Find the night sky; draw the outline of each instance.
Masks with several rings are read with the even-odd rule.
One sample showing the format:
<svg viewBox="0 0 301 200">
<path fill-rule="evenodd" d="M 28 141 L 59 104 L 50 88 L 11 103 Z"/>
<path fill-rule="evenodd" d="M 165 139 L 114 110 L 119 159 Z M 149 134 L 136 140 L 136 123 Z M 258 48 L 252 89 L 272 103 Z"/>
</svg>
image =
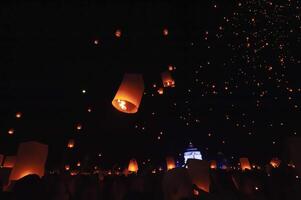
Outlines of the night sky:
<svg viewBox="0 0 301 200">
<path fill-rule="evenodd" d="M 34 140 L 49 144 L 49 167 L 67 159 L 75 162 L 85 160 L 105 166 L 109 166 L 116 163 L 123 164 L 133 157 L 143 162 L 149 158 L 157 162 L 163 161 L 167 155 L 178 156 L 191 142 L 200 149 L 205 159 L 214 159 L 220 151 L 229 159 L 236 160 L 241 156 L 246 156 L 257 162 L 264 162 L 272 156 L 281 155 L 285 138 L 299 136 L 301 131 L 300 116 L 301 84 L 299 76 L 301 61 L 300 47 L 301 37 L 301 2 L 296 0 L 267 1 L 269 0 L 219 1 L 200 1 L 188 4 L 177 4 L 164 1 L 160 3 L 144 3 L 137 1 L 130 3 L 109 2 L 97 3 L 90 1 L 83 3 L 40 3 L 33 1 L 29 3 L 9 3 L 0 6 L 0 43 L 2 51 L 0 65 L 0 154 L 14 155 L 20 142 Z M 142 73 L 144 80 L 145 92 L 137 114 L 127 114 L 117 111 L 111 103 L 125 73 Z M 164 95 L 157 94 L 158 87 L 162 87 L 161 72 L 168 71 L 169 66 L 176 68 L 171 72 L 176 84 L 176 88 L 164 88 Z M 75 149 L 67 149 L 68 139 L 75 139 Z M 82 125 L 82 130 L 75 129 L 78 123 Z M 16 117 L 17 111 L 22 113 L 21 119 Z M 118 29 L 121 34 L 120 38 L 115 35 Z M 10 129 L 14 130 L 12 135 L 8 133 Z"/>
</svg>

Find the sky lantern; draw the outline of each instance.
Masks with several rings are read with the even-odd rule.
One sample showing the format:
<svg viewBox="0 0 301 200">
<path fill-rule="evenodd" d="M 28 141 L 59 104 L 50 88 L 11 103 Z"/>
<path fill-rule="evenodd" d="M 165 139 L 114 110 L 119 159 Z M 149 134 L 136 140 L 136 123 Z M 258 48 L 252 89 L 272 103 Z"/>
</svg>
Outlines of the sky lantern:
<svg viewBox="0 0 301 200">
<path fill-rule="evenodd" d="M 16 160 L 16 156 L 6 156 L 4 160 L 4 162 L 3 167 L 8 168 L 13 168 L 15 166 Z"/>
<path fill-rule="evenodd" d="M 70 165 L 65 165 L 65 170 L 68 171 L 70 170 Z"/>
<path fill-rule="evenodd" d="M 20 144 L 18 150 L 16 161 L 16 163 L 10 175 L 9 181 L 10 180 L 17 180 L 27 175 L 31 174 L 35 174 L 41 177 L 44 175 L 45 168 L 45 164 L 47 159 L 48 153 L 48 145 L 43 144 L 36 142 L 33 141 L 29 142 L 25 142 Z"/>
<path fill-rule="evenodd" d="M 16 118 L 21 118 L 22 117 L 22 113 L 21 112 L 17 112 L 16 114 Z"/>
<path fill-rule="evenodd" d="M 122 34 L 121 30 L 119 29 L 118 28 L 115 32 L 115 36 L 118 38 L 120 38 Z"/>
<path fill-rule="evenodd" d="M 78 161 L 77 163 L 77 167 L 80 167 L 81 166 L 81 162 Z"/>
<path fill-rule="evenodd" d="M 173 65 L 169 65 L 168 68 L 169 71 L 172 71 L 176 69 Z"/>
<path fill-rule="evenodd" d="M 199 188 L 207 192 L 209 192 L 210 181 L 209 172 L 209 162 L 204 160 L 190 159 L 189 159 L 187 163 L 187 169 L 191 179 L 193 183 L 194 184 Z"/>
<path fill-rule="evenodd" d="M 247 170 L 251 170 L 251 166 L 249 161 L 248 158 L 240 158 L 240 162 L 241 168 L 243 171 Z"/>
<path fill-rule="evenodd" d="M 128 171 L 133 173 L 137 173 L 139 168 L 138 165 L 137 161 L 135 160 L 137 159 L 131 159 L 128 166 Z"/>
<path fill-rule="evenodd" d="M 166 160 L 167 170 L 170 170 L 176 168 L 176 165 L 174 160 L 173 157 L 167 157 Z"/>
<path fill-rule="evenodd" d="M 175 87 L 175 82 L 173 78 L 172 77 L 171 73 L 168 71 L 161 73 L 161 76 L 164 88 L 165 87 Z"/>
<path fill-rule="evenodd" d="M 125 113 L 135 113 L 138 111 L 139 107 L 143 94 L 144 89 L 144 85 L 143 78 L 141 74 L 125 74 L 122 82 L 112 102 L 112 105 L 118 110 Z"/>
<path fill-rule="evenodd" d="M 281 160 L 279 160 L 279 159 L 275 157 L 276 158 L 272 158 L 270 162 L 270 165 L 275 168 L 278 168 L 280 166 L 281 162 Z"/>
<path fill-rule="evenodd" d="M 164 89 L 162 88 L 160 88 L 157 90 L 158 94 L 163 95 L 164 93 Z"/>
<path fill-rule="evenodd" d="M 217 162 L 215 160 L 211 160 L 210 163 L 210 169 L 217 169 Z"/>
<path fill-rule="evenodd" d="M 163 34 L 164 36 L 168 36 L 169 32 L 167 28 L 164 28 L 163 30 Z"/>
<path fill-rule="evenodd" d="M 13 135 L 15 131 L 13 128 L 10 128 L 8 131 L 8 133 L 9 135 Z"/>
<path fill-rule="evenodd" d="M 74 139 L 70 139 L 68 142 L 67 147 L 70 148 L 74 148 L 75 144 L 75 140 Z"/>
<path fill-rule="evenodd" d="M 77 123 L 76 126 L 77 131 L 78 130 L 82 130 L 82 128 L 83 128 L 81 123 Z"/>
</svg>

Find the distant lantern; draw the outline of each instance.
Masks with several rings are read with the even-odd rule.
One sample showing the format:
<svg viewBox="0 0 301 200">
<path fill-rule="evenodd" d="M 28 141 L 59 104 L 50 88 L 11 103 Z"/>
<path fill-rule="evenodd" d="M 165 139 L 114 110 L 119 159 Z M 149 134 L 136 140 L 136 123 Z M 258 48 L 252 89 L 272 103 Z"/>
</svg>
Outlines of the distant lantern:
<svg viewBox="0 0 301 200">
<path fill-rule="evenodd" d="M 6 156 L 4 160 L 3 167 L 8 168 L 13 168 L 15 166 L 16 160 L 16 156 Z"/>
<path fill-rule="evenodd" d="M 162 88 L 160 88 L 156 91 L 161 95 L 164 93 L 164 89 Z"/>
<path fill-rule="evenodd" d="M 164 36 L 168 36 L 169 32 L 167 28 L 164 28 L 163 30 L 163 34 Z"/>
<path fill-rule="evenodd" d="M 175 70 L 175 67 L 171 65 L 169 65 L 168 68 L 169 71 L 171 71 Z"/>
<path fill-rule="evenodd" d="M 78 130 L 82 130 L 82 124 L 78 123 L 76 125 L 76 129 Z"/>
<path fill-rule="evenodd" d="M 21 112 L 17 112 L 16 114 L 16 118 L 21 118 L 22 117 L 22 113 Z"/>
<path fill-rule="evenodd" d="M 128 171 L 131 172 L 137 173 L 139 168 L 138 169 L 138 164 L 136 160 L 135 159 L 131 159 L 128 166 Z"/>
<path fill-rule="evenodd" d="M 95 39 L 94 42 L 95 45 L 98 45 L 99 44 L 99 40 Z"/>
<path fill-rule="evenodd" d="M 70 139 L 68 142 L 68 143 L 67 147 L 70 148 L 74 148 L 75 144 L 75 140 L 74 139 Z"/>
<path fill-rule="evenodd" d="M 41 177 L 44 175 L 45 168 L 45 164 L 47 159 L 48 153 L 48 147 L 47 145 L 36 142 L 30 141 L 32 142 L 26 142 L 19 145 L 17 156 L 16 163 L 10 175 L 10 180 L 17 180 L 27 175 L 31 174 L 35 174 Z"/>
<path fill-rule="evenodd" d="M 119 29 L 118 28 L 115 32 L 115 36 L 118 38 L 120 38 L 122 34 L 121 30 Z"/>
<path fill-rule="evenodd" d="M 247 170 L 251 170 L 251 166 L 249 161 L 248 158 L 240 158 L 240 162 L 241 168 L 243 171 Z"/>
<path fill-rule="evenodd" d="M 65 165 L 65 170 L 68 171 L 70 170 L 70 165 Z"/>
<path fill-rule="evenodd" d="M 162 73 L 161 72 L 161 76 L 164 88 L 165 87 L 175 87 L 175 82 L 173 78 L 172 77 L 171 73 L 167 71 Z"/>
<path fill-rule="evenodd" d="M 171 157 L 167 157 L 166 160 L 167 170 L 170 170 L 176 168 L 176 165 L 174 159 Z"/>
<path fill-rule="evenodd" d="M 272 158 L 271 162 L 270 160 L 270 165 L 275 168 L 278 168 L 280 166 L 281 162 L 282 161 L 277 158 Z"/>
<path fill-rule="evenodd" d="M 144 85 L 143 78 L 141 74 L 125 74 L 122 82 L 112 102 L 112 105 L 118 110 L 122 112 L 129 113 L 135 113 L 138 111 L 139 107 L 143 94 L 144 89 Z"/>
<path fill-rule="evenodd" d="M 77 162 L 77 167 L 80 167 L 81 165 L 81 163 L 79 162 Z"/>
<path fill-rule="evenodd" d="M 210 163 L 210 168 L 213 169 L 217 169 L 217 162 L 215 160 L 211 160 Z"/>
<path fill-rule="evenodd" d="M 10 128 L 8 131 L 8 133 L 9 135 L 13 135 L 15 131 L 13 128 Z"/>
</svg>

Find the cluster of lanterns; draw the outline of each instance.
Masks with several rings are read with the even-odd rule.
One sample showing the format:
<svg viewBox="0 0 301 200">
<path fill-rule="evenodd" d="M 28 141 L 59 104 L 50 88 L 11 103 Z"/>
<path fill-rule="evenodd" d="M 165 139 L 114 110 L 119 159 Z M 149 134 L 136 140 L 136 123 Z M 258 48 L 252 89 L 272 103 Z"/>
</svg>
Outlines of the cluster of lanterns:
<svg viewBox="0 0 301 200">
<path fill-rule="evenodd" d="M 118 110 L 125 113 L 135 113 L 138 111 L 144 91 L 144 85 L 143 76 L 140 74 L 125 74 L 117 92 L 114 97 L 112 103 L 113 106 Z M 157 91 L 161 96 L 164 92 L 163 88 L 170 87 L 175 87 L 175 81 L 172 76 L 170 72 L 176 69 L 172 66 L 170 66 L 168 67 L 169 71 L 168 71 L 161 73 L 162 83 L 163 87 L 160 87 Z M 158 87 L 155 85 L 154 83 L 154 87 Z"/>
</svg>

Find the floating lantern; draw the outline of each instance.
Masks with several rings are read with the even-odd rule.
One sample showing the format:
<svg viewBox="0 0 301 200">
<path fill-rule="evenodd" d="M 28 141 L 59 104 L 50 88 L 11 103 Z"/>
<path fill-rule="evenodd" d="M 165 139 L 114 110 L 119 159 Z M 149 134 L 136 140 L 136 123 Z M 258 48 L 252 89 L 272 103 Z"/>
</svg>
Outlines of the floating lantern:
<svg viewBox="0 0 301 200">
<path fill-rule="evenodd" d="M 31 174 L 35 174 L 41 177 L 44 175 L 45 165 L 47 159 L 48 151 L 48 146 L 37 142 L 27 142 L 19 144 L 19 147 L 17 155 L 16 163 L 10 175 L 9 181 L 10 180 L 17 180 L 27 175 Z"/>
<path fill-rule="evenodd" d="M 271 162 L 270 160 L 270 165 L 275 168 L 278 168 L 280 166 L 281 162 L 282 161 L 277 158 L 272 158 Z"/>
<path fill-rule="evenodd" d="M 121 30 L 117 29 L 115 32 L 115 36 L 118 38 L 120 38 L 122 34 Z"/>
<path fill-rule="evenodd" d="M 176 168 L 176 165 L 174 159 L 171 157 L 167 157 L 166 160 L 167 170 L 170 170 Z"/>
<path fill-rule="evenodd" d="M 77 167 L 80 167 L 81 165 L 81 163 L 79 162 L 77 162 Z"/>
<path fill-rule="evenodd" d="M 169 32 L 167 28 L 164 28 L 163 30 L 163 34 L 164 36 L 168 36 Z"/>
<path fill-rule="evenodd" d="M 122 112 L 129 113 L 135 113 L 138 111 L 141 100 L 143 95 L 144 87 L 143 78 L 141 74 L 125 74 L 122 82 L 112 102 L 112 105 L 118 110 Z"/>
<path fill-rule="evenodd" d="M 65 170 L 68 171 L 70 170 L 70 165 L 65 165 Z"/>
<path fill-rule="evenodd" d="M 194 184 L 199 188 L 207 192 L 209 192 L 210 181 L 209 172 L 209 164 L 207 161 L 203 160 L 189 159 L 187 163 L 187 169 L 191 179 L 193 183 Z"/>
<path fill-rule="evenodd" d="M 13 168 L 15 166 L 16 160 L 16 156 L 6 156 L 4 160 L 4 162 L 3 167 L 8 168 Z"/>
<path fill-rule="evenodd" d="M 169 65 L 168 68 L 169 71 L 171 71 L 175 70 L 175 67 L 171 65 Z"/>
<path fill-rule="evenodd" d="M 82 124 L 78 123 L 77 125 L 76 123 L 76 129 L 78 130 L 82 130 Z"/>
<path fill-rule="evenodd" d="M 74 148 L 75 144 L 75 140 L 74 139 L 70 139 L 68 142 L 68 143 L 67 147 L 70 148 Z"/>
<path fill-rule="evenodd" d="M 16 118 L 21 118 L 22 117 L 22 113 L 21 112 L 17 112 L 16 114 Z"/>
<path fill-rule="evenodd" d="M 175 82 L 171 75 L 171 73 L 167 71 L 168 72 L 165 72 L 161 73 L 161 76 L 164 88 L 165 87 L 175 87 Z"/>
<path fill-rule="evenodd" d="M 240 162 L 241 168 L 243 171 L 247 170 L 251 170 L 251 166 L 249 161 L 248 158 L 240 158 Z"/>
<path fill-rule="evenodd" d="M 136 160 L 135 159 L 131 159 L 128 166 L 128 171 L 131 172 L 137 173 L 139 168 L 138 169 L 138 164 Z"/>
<path fill-rule="evenodd" d="M 210 169 L 217 169 L 217 162 L 215 160 L 211 160 L 210 163 Z"/>
<path fill-rule="evenodd" d="M 160 88 L 156 91 L 161 95 L 163 95 L 164 91 L 164 89 L 162 88 Z"/>
<path fill-rule="evenodd" d="M 14 129 L 12 128 L 11 127 L 8 131 L 8 132 L 9 135 L 13 135 L 14 133 Z"/>
</svg>

